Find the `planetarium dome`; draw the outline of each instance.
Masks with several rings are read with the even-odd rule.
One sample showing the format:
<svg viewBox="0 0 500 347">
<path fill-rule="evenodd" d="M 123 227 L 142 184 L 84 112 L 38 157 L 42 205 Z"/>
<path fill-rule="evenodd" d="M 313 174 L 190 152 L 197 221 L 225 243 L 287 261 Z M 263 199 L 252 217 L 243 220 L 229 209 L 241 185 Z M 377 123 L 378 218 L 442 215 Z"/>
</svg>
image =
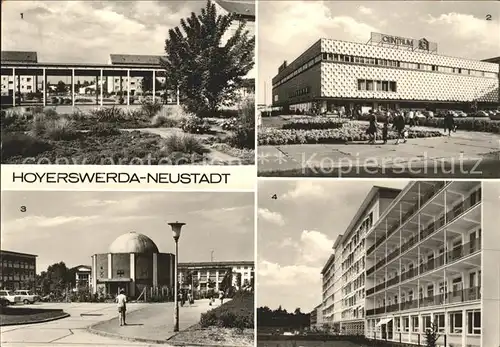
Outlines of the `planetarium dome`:
<svg viewBox="0 0 500 347">
<path fill-rule="evenodd" d="M 158 247 L 156 245 L 148 236 L 138 233 L 134 232 L 130 232 L 120 236 L 114 240 L 111 244 L 109 248 L 109 253 L 159 253 Z"/>
</svg>

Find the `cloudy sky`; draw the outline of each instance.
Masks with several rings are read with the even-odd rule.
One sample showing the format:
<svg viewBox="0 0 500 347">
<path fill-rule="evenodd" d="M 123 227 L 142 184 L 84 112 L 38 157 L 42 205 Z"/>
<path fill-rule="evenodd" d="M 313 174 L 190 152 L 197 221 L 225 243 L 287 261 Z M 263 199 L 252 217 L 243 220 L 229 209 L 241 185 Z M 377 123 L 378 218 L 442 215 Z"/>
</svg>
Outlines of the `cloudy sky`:
<svg viewBox="0 0 500 347">
<path fill-rule="evenodd" d="M 127 192 L 23 192 L 2 191 L 2 220 L 1 231 L 2 249 L 7 250 L 30 253 L 38 255 L 37 266 L 38 272 L 46 269 L 48 265 L 63 261 L 70 267 L 82 264 L 90 265 L 90 257 L 96 253 L 106 253 L 111 242 L 122 234 L 132 231 L 145 234 L 155 242 L 161 252 L 175 252 L 171 229 L 166 223 L 178 220 L 187 223 L 182 230 L 179 246 L 179 261 L 210 261 L 212 249 L 214 253 L 214 260 L 254 260 L 254 193 L 162 192 L 145 193 Z M 21 212 L 21 206 L 26 206 L 26 212 Z"/>
<path fill-rule="evenodd" d="M 7 0 L 2 2 L 2 50 L 16 50 L 37 51 L 39 62 L 107 63 L 110 53 L 135 54 L 163 54 L 165 40 L 168 35 L 168 30 L 180 24 L 180 19 L 189 16 L 192 11 L 197 12 L 206 5 L 206 0 L 173 1 L 29 1 Z"/>
<path fill-rule="evenodd" d="M 418 39 L 424 37 L 431 41 L 438 43 L 438 53 L 445 55 L 469 58 L 477 60 L 498 56 L 500 51 L 500 3 L 496 1 L 396 1 L 295 1 L 260 1 L 258 5 L 258 84 L 258 103 L 271 103 L 271 80 L 284 60 L 291 62 L 321 37 L 357 42 L 368 42 L 371 31 Z M 491 21 L 484 20 L 489 13 L 492 17 Z"/>
<path fill-rule="evenodd" d="M 357 181 L 347 180 L 333 180 L 267 181 L 261 180 L 258 186 L 258 238 L 257 242 L 258 278 L 258 288 L 257 305 L 276 308 L 280 305 L 290 311 L 298 307 L 307 313 L 321 302 L 321 270 L 332 252 L 333 242 L 338 235 L 343 233 L 371 188 L 375 185 L 401 189 L 409 182 L 405 180 Z M 278 199 L 272 199 L 274 194 Z"/>
</svg>

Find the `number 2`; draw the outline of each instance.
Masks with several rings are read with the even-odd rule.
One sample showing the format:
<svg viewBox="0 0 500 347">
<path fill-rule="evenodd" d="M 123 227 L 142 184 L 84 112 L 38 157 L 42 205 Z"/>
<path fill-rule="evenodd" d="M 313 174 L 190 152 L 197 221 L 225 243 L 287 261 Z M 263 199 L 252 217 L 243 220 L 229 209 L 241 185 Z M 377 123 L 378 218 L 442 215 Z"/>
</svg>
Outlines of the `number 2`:
<svg viewBox="0 0 500 347">
<path fill-rule="evenodd" d="M 486 16 L 486 20 L 492 20 L 492 15 L 491 14 L 487 14 Z"/>
</svg>

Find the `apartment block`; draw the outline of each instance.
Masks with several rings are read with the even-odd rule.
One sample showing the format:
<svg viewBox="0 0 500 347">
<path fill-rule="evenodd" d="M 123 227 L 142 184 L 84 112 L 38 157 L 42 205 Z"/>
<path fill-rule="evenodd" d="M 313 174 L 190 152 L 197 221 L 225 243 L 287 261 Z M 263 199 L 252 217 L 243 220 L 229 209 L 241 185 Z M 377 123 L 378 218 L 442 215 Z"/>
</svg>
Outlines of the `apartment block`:
<svg viewBox="0 0 500 347">
<path fill-rule="evenodd" d="M 418 345 L 425 343 L 425 330 L 434 327 L 439 335 L 438 346 L 498 346 L 498 338 L 495 344 L 482 344 L 482 323 L 484 319 L 481 308 L 482 298 L 482 282 L 486 274 L 482 265 L 482 230 L 481 219 L 482 191 L 480 182 L 454 181 L 420 181 L 410 183 L 366 233 L 366 296 L 365 300 L 366 316 L 366 336 L 370 338 Z"/>
<path fill-rule="evenodd" d="M 370 191 L 358 210 L 345 232 L 338 236 L 333 246 L 333 253 L 323 269 L 323 321 L 342 334 L 353 335 L 361 335 L 365 333 L 365 242 L 366 234 L 373 224 L 397 196 L 401 190 L 375 186 Z"/>
</svg>

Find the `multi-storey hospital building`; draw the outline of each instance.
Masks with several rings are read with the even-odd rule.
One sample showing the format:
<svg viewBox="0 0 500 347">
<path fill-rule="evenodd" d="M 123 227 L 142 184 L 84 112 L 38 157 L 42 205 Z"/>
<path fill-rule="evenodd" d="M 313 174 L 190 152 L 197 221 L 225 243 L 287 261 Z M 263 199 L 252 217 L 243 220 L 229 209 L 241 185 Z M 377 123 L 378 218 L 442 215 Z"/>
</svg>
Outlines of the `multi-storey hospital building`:
<svg viewBox="0 0 500 347">
<path fill-rule="evenodd" d="M 495 63 L 448 56 L 437 54 L 437 44 L 428 41 L 424 38 L 418 40 L 373 33 L 368 44 L 321 38 L 291 63 L 284 62 L 278 69 L 278 73 L 272 80 L 272 89 L 273 107 L 281 108 L 285 110 L 299 110 L 306 111 L 314 109 L 326 112 L 342 106 L 349 110 L 360 107 L 385 108 L 424 108 L 435 109 L 446 108 L 469 109 L 473 104 L 479 107 L 493 107 L 499 104 L 499 64 Z"/>
<path fill-rule="evenodd" d="M 482 219 L 483 197 L 481 182 L 455 181 L 417 181 L 410 183 L 396 195 L 384 188 L 375 187 L 368 195 L 346 232 L 338 237 L 333 255 L 327 262 L 323 271 L 323 305 L 324 321 L 345 334 L 363 334 L 368 338 L 406 344 L 424 345 L 426 329 L 434 326 L 439 336 L 438 345 L 459 347 L 474 346 L 498 346 L 500 342 L 500 245 L 500 234 L 496 233 L 498 226 L 492 223 L 483 229 Z M 339 296 L 332 290 L 325 290 L 337 271 L 340 284 L 336 288 L 343 288 Z M 334 268 L 332 258 L 341 258 L 342 267 L 331 272 Z M 380 199 L 381 194 L 385 194 L 385 200 Z M 341 310 L 341 316 L 334 314 Z M 495 210 L 489 206 L 491 214 Z"/>
</svg>

